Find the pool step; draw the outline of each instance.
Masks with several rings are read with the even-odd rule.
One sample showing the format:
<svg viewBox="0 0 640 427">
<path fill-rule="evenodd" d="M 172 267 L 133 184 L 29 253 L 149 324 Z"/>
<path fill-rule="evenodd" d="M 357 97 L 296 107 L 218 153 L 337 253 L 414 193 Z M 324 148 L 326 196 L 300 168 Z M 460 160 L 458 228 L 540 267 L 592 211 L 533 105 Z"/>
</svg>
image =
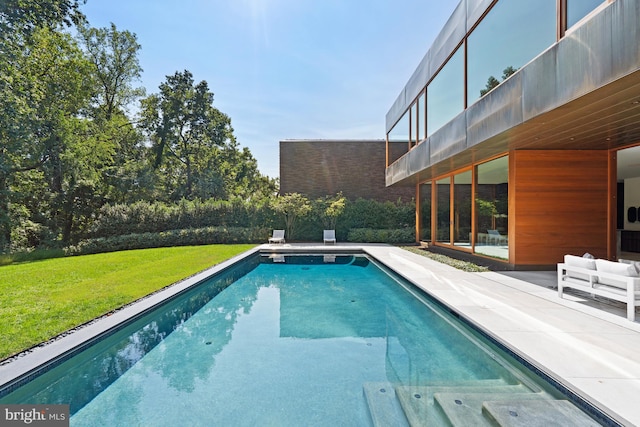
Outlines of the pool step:
<svg viewBox="0 0 640 427">
<path fill-rule="evenodd" d="M 453 382 L 449 381 L 433 384 L 427 388 L 431 390 L 428 402 L 429 408 L 419 409 L 407 412 L 403 408 L 396 389 L 405 394 L 416 393 L 425 393 L 425 387 L 396 387 L 390 382 L 371 382 L 363 384 L 363 391 L 374 427 L 397 426 L 410 426 L 407 413 L 413 417 L 413 425 L 421 425 L 415 422 L 422 417 L 428 425 L 446 425 L 447 423 L 442 412 L 435 408 L 433 402 L 433 394 L 435 390 L 448 390 L 452 387 L 456 389 L 468 388 L 477 391 L 479 386 L 488 389 L 495 389 L 495 387 L 503 387 L 507 385 L 503 380 L 497 379 L 488 379 L 490 380 Z"/>
<path fill-rule="evenodd" d="M 519 395 L 532 394 L 529 388 L 522 385 L 509 385 L 500 380 L 484 380 L 456 384 L 421 386 L 400 386 L 396 388 L 396 393 L 411 427 L 436 425 L 448 424 L 441 421 L 446 420 L 454 426 L 463 425 L 474 425 L 469 423 L 461 424 L 455 419 L 451 419 L 451 416 L 456 417 L 457 412 L 446 411 L 434 398 L 439 394 L 471 395 L 486 396 L 490 394 L 499 392 L 505 395 L 515 394 Z M 481 405 L 477 405 L 477 412 L 481 415 Z M 489 425 L 486 421 L 477 425 Z"/>
<path fill-rule="evenodd" d="M 505 427 L 546 427 L 550 425 L 595 427 L 600 425 L 585 414 L 567 400 L 535 400 L 531 401 L 523 401 L 501 402 L 489 401 L 483 403 L 482 411 L 486 418 L 493 421 L 497 425 Z"/>
<path fill-rule="evenodd" d="M 409 425 L 402 409 L 396 395 L 394 385 L 389 382 L 372 382 L 363 384 L 363 389 L 373 423 L 374 427 L 388 427 L 393 426 L 404 427 Z"/>
<path fill-rule="evenodd" d="M 425 386 L 395 386 L 390 382 L 373 382 L 364 384 L 363 388 L 374 427 L 401 426 L 421 427 L 426 426 L 450 425 L 455 427 L 464 426 L 545 427 L 549 425 L 565 425 L 598 426 L 593 420 L 567 400 L 557 400 L 545 392 L 535 392 L 522 384 L 510 385 L 501 380 L 483 380 L 479 381 L 452 383 L 450 382 Z"/>
<path fill-rule="evenodd" d="M 498 392 L 494 391 L 492 392 L 468 392 L 458 391 L 443 393 L 439 392 L 434 394 L 434 399 L 437 406 L 446 416 L 453 426 L 488 426 L 492 425 L 489 418 L 485 417 L 483 410 L 483 404 L 486 402 L 523 402 L 531 400 L 542 401 L 547 404 L 552 401 L 548 395 L 533 393 L 522 393 L 520 392 L 510 393 L 506 391 Z"/>
</svg>

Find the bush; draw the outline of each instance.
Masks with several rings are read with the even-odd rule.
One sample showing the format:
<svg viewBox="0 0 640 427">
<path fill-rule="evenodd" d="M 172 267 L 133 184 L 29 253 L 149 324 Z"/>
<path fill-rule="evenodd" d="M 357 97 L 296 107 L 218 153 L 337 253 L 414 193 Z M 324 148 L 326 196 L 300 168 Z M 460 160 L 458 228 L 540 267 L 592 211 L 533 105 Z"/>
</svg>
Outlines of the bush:
<svg viewBox="0 0 640 427">
<path fill-rule="evenodd" d="M 155 234 L 173 230 L 197 229 L 211 227 L 281 229 L 285 228 L 283 215 L 277 212 L 269 203 L 269 199 L 248 202 L 243 200 L 236 199 L 231 201 L 209 200 L 183 200 L 175 204 L 140 202 L 129 205 L 106 205 L 99 212 L 86 238 L 90 239 L 149 233 Z M 392 233 L 388 230 L 414 229 L 415 225 L 415 205 L 411 202 L 382 202 L 364 199 L 358 199 L 354 201 L 345 201 L 344 209 L 335 217 L 336 236 L 339 241 L 351 241 L 350 232 L 356 229 L 386 230 L 377 233 L 375 239 L 370 241 L 394 243 L 416 241 L 413 235 L 408 240 L 404 235 L 395 237 L 396 232 Z M 322 241 L 322 231 L 326 226 L 326 218 L 318 212 L 326 208 L 327 198 L 312 202 L 318 205 L 312 214 L 298 218 L 294 236 L 286 235 L 288 242 L 292 237 L 299 241 Z M 368 241 L 361 237 L 357 237 L 359 242 Z M 390 240 L 384 240 L 381 236 L 389 236 Z"/>
<path fill-rule="evenodd" d="M 391 243 L 395 244 L 402 243 L 415 243 L 415 231 L 413 228 L 393 229 L 379 229 L 359 228 L 357 229 L 352 229 L 348 234 L 347 240 L 350 242 L 359 243 Z"/>
<path fill-rule="evenodd" d="M 130 205 L 105 205 L 99 212 L 86 237 L 95 238 L 144 233 L 157 233 L 169 230 L 178 230 L 209 227 L 271 227 L 275 216 L 266 203 L 250 203 L 239 200 L 223 201 L 210 199 L 205 201 L 197 200 L 182 200 L 176 204 L 137 202 Z"/>
<path fill-rule="evenodd" d="M 270 230 L 265 228 L 214 227 L 203 227 L 205 228 L 174 230 L 156 233 L 143 233 L 88 239 L 80 242 L 76 245 L 66 248 L 65 252 L 69 255 L 81 255 L 125 250 L 161 247 L 218 244 L 257 243 L 266 242 L 270 234 Z"/>
</svg>

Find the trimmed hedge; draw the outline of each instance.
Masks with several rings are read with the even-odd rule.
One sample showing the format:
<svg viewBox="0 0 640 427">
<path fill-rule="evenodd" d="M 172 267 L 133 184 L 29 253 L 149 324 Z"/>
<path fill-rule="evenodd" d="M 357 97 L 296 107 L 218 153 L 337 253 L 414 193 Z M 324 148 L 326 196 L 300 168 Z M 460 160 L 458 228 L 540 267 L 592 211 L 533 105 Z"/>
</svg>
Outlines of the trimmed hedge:
<svg viewBox="0 0 640 427">
<path fill-rule="evenodd" d="M 254 243 L 262 243 L 266 242 L 272 231 L 264 228 L 217 227 L 204 227 L 204 228 L 173 230 L 156 233 L 140 233 L 90 239 L 84 240 L 73 246 L 67 247 L 65 250 L 68 255 L 80 255 L 136 249 L 143 249 L 161 247 L 219 244 Z"/>
<path fill-rule="evenodd" d="M 175 204 L 169 204 L 158 202 L 138 202 L 128 205 L 121 204 L 113 205 L 106 205 L 101 208 L 86 237 L 91 238 L 107 237 L 132 234 L 164 232 L 168 230 L 178 230 L 209 227 L 265 227 L 270 228 L 275 218 L 275 214 L 266 204 L 258 205 L 237 200 L 231 201 L 209 200 L 204 201 L 196 200 L 191 201 L 183 200 Z"/>
<path fill-rule="evenodd" d="M 359 243 L 391 243 L 395 244 L 402 243 L 415 243 L 415 229 L 411 228 L 395 229 L 378 229 L 358 228 L 349 231 L 347 240 L 350 242 Z"/>
<path fill-rule="evenodd" d="M 259 237 L 237 231 L 235 241 L 218 235 L 207 238 L 203 243 L 223 243 L 227 241 L 243 243 L 265 242 L 272 230 L 285 228 L 283 215 L 275 212 L 268 199 L 257 201 L 184 200 L 174 204 L 139 202 L 128 205 L 106 205 L 98 213 L 85 239 L 69 250 L 74 253 L 99 250 L 88 247 L 98 246 L 119 250 L 124 246 L 148 247 L 167 246 L 175 240 L 180 244 L 198 244 L 196 237 L 169 238 L 163 233 L 176 234 L 176 230 L 203 229 L 213 227 L 268 230 Z M 339 241 L 405 243 L 415 242 L 415 203 L 383 202 L 361 198 L 354 201 L 347 201 L 344 212 L 338 216 L 336 223 L 336 236 Z M 288 241 L 322 241 L 323 220 L 316 214 L 312 213 L 297 220 L 293 236 L 286 236 Z"/>
</svg>

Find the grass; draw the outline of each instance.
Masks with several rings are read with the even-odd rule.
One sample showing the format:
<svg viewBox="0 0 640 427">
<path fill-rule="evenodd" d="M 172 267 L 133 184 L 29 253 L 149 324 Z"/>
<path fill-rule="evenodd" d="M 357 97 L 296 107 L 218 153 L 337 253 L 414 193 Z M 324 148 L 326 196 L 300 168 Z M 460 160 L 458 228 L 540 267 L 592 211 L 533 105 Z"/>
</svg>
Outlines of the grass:
<svg viewBox="0 0 640 427">
<path fill-rule="evenodd" d="M 125 251 L 93 255 L 51 259 L 0 266 L 0 360 L 20 352 L 120 307 L 254 247 L 254 245 L 211 245 L 207 246 L 178 247 Z"/>
<path fill-rule="evenodd" d="M 489 269 L 485 267 L 477 265 L 471 262 L 456 259 L 449 257 L 445 255 L 434 253 L 424 249 L 414 246 L 404 246 L 402 248 L 408 251 L 427 257 L 436 261 L 453 267 L 464 271 L 471 272 L 480 272 L 489 271 Z"/>
</svg>

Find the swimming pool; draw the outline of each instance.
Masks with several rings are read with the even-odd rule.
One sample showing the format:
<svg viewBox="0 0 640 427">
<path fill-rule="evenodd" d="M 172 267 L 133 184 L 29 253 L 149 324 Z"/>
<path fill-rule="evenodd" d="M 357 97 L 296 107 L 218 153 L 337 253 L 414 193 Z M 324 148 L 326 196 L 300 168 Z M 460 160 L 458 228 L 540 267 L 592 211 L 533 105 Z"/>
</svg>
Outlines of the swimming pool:
<svg viewBox="0 0 640 427">
<path fill-rule="evenodd" d="M 469 422 L 489 416 L 518 416 L 534 409 L 572 411 L 573 405 L 541 380 L 430 299 L 365 256 L 328 254 L 304 256 L 278 255 L 256 255 L 221 272 L 97 342 L 93 346 L 68 358 L 10 393 L 0 391 L 0 403 L 71 403 L 72 425 L 366 425 L 390 423 L 396 426 L 419 420 L 438 426 L 447 419 Z M 516 398 L 519 408 L 508 404 Z"/>
</svg>

